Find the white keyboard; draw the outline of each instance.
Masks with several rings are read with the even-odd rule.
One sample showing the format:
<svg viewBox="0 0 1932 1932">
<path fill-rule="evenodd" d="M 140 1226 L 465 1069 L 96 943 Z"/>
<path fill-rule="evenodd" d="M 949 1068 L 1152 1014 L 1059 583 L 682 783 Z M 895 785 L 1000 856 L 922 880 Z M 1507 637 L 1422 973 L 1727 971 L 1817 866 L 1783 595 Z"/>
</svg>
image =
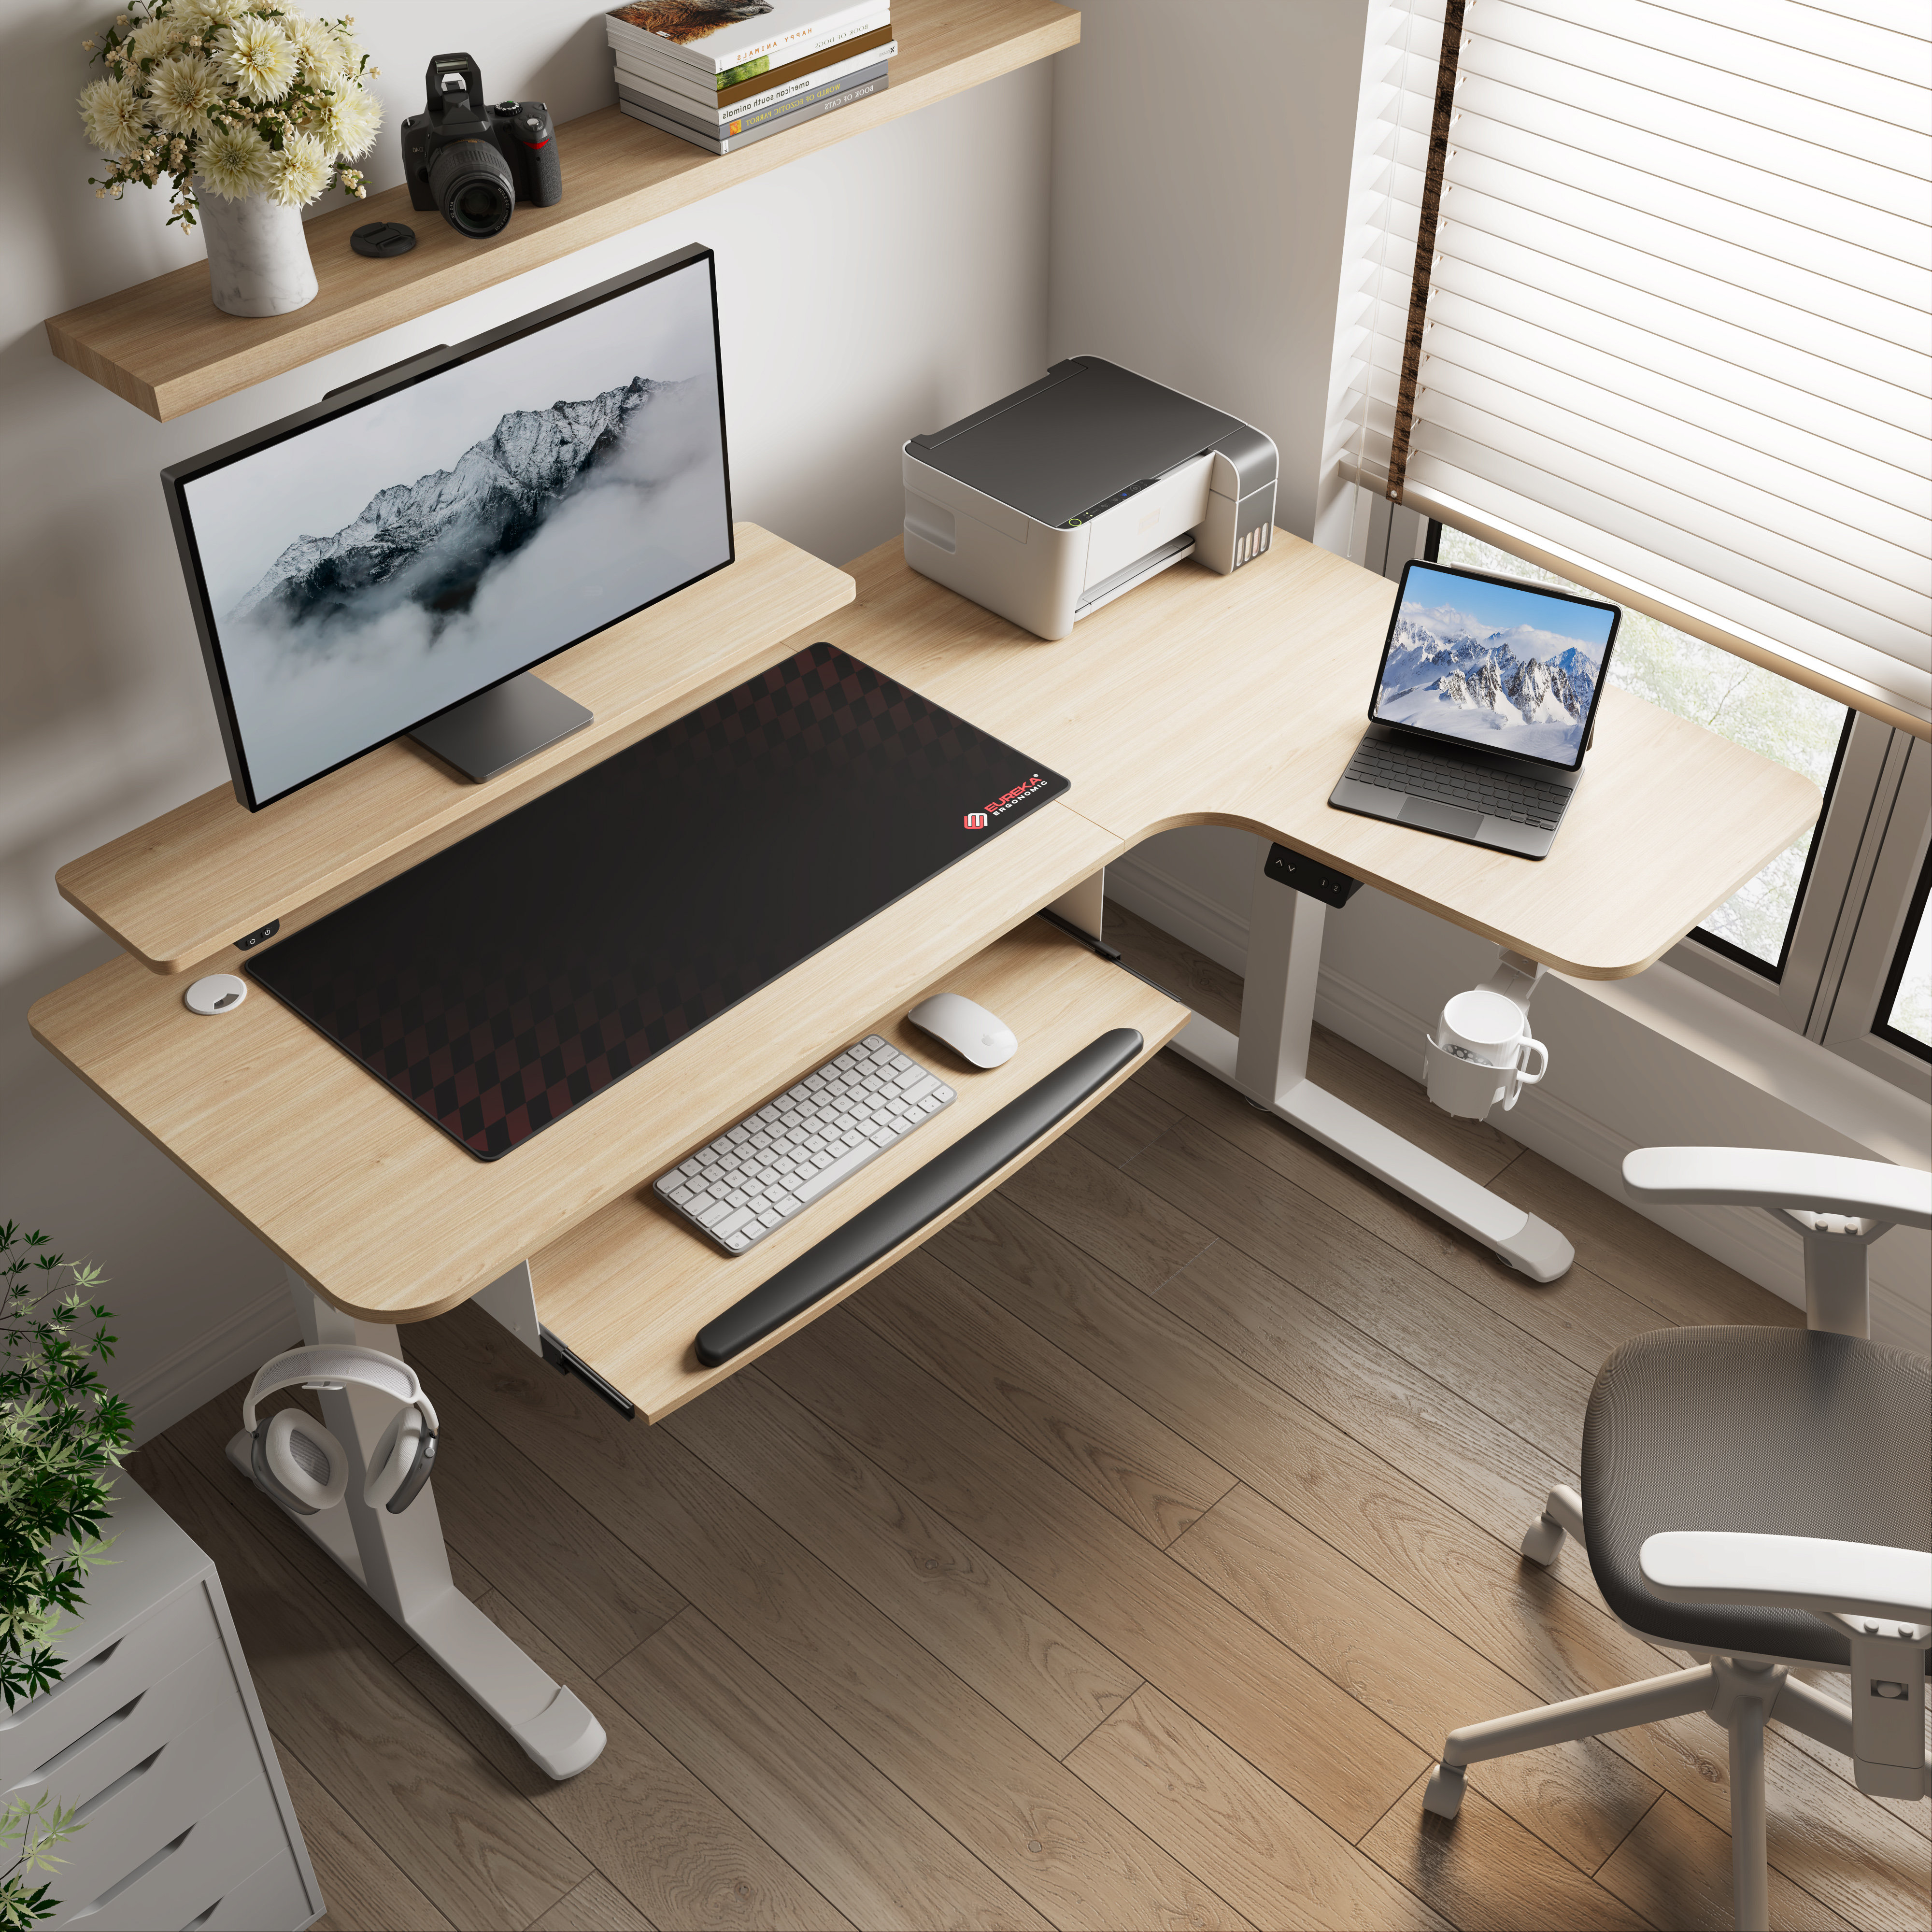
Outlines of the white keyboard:
<svg viewBox="0 0 1932 1932">
<path fill-rule="evenodd" d="M 732 1255 L 744 1252 L 955 1100 L 956 1090 L 875 1034 L 847 1050 L 655 1182 L 658 1197 Z"/>
</svg>

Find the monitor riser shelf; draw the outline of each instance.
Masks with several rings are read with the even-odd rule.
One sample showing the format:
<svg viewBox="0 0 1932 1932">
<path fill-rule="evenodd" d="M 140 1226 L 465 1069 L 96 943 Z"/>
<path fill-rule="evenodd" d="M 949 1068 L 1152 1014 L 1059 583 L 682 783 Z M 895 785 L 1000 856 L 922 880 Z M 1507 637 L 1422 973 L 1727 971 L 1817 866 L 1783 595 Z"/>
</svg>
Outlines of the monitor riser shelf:
<svg viewBox="0 0 1932 1932">
<path fill-rule="evenodd" d="M 854 579 L 752 524 L 735 524 L 736 562 L 544 663 L 530 678 L 591 712 L 593 721 L 482 783 L 466 779 L 420 744 L 400 738 L 254 814 L 224 785 L 58 868 L 60 892 L 149 970 L 172 975 L 212 962 L 232 964 L 235 942 L 278 920 L 287 934 L 688 712 L 787 653 L 788 640 L 852 602 Z"/>
</svg>

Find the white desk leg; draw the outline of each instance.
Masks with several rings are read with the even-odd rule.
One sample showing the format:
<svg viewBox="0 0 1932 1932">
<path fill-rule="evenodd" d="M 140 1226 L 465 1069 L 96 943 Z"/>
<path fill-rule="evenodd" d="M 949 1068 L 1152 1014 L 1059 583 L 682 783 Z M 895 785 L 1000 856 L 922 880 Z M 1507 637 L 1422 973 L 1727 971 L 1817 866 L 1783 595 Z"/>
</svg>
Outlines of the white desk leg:
<svg viewBox="0 0 1932 1932">
<path fill-rule="evenodd" d="M 1554 1281 L 1566 1272 L 1574 1259 L 1574 1248 L 1560 1233 L 1316 1086 L 1306 1076 L 1326 906 L 1267 876 L 1265 843 L 1258 852 L 1240 1034 L 1237 1036 L 1196 1014 L 1172 1043 L 1175 1051 L 1487 1246 L 1515 1268 L 1540 1282 Z"/>
<path fill-rule="evenodd" d="M 346 1496 L 335 1508 L 309 1516 L 290 1515 L 513 1737 L 535 1764 L 552 1778 L 565 1779 L 588 1767 L 604 1747 L 605 1733 L 597 1720 L 569 1689 L 559 1685 L 454 1587 L 430 1484 L 398 1515 L 363 1501 L 366 1459 L 373 1454 L 394 1413 L 394 1406 L 370 1390 L 350 1388 L 319 1392 L 323 1420 L 347 1450 L 351 1465 Z M 396 1328 L 356 1321 L 323 1301 L 292 1270 L 288 1280 L 305 1340 L 350 1343 L 401 1356 Z M 230 1459 L 249 1472 L 249 1437 L 241 1432 L 229 1444 Z"/>
</svg>

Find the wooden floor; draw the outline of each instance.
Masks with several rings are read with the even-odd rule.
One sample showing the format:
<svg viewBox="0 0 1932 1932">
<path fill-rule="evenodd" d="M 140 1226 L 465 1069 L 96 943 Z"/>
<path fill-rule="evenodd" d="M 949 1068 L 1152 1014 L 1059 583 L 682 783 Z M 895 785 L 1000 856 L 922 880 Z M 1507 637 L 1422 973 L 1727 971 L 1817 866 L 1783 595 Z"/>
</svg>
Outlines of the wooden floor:
<svg viewBox="0 0 1932 1932">
<path fill-rule="evenodd" d="M 590 1772 L 554 1786 L 222 1458 L 239 1413 L 240 1386 L 139 1452 L 134 1472 L 218 1562 L 336 1928 L 1513 1927 L 1728 1927 L 1731 1890 L 1724 1737 L 1702 1716 L 1479 1767 L 1453 1827 L 1422 1814 L 1421 1784 L 1447 1728 L 1676 1667 L 1610 1617 L 1574 1547 L 1546 1574 L 1516 1554 L 1550 1484 L 1574 1480 L 1592 1370 L 1625 1336 L 1671 1323 L 1798 1322 L 1796 1312 L 1503 1136 L 1432 1112 L 1415 1084 L 1324 1035 L 1315 1077 L 1570 1234 L 1578 1265 L 1539 1288 L 1168 1054 L 913 1259 L 656 1430 L 627 1422 L 470 1309 L 404 1331 L 445 1425 L 435 1490 L 460 1584 L 597 1713 L 610 1743 Z M 1843 1759 L 1775 1728 L 1766 1750 L 1774 1925 L 1924 1928 L 1928 1922 L 1928 1810 L 1862 1796 Z M 1148 974 L 1226 1020 L 1239 983 L 1127 917 L 1111 931 Z"/>
</svg>

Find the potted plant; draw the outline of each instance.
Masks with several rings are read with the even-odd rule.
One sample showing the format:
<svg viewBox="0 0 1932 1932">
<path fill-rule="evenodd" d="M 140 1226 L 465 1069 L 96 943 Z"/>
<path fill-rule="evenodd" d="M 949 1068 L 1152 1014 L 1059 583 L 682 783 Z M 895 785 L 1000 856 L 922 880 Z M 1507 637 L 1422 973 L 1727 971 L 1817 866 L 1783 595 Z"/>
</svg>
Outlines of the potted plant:
<svg viewBox="0 0 1932 1932">
<path fill-rule="evenodd" d="M 112 1357 L 115 1339 L 105 1328 L 110 1312 L 89 1297 L 102 1281 L 98 1266 L 70 1263 L 47 1250 L 46 1237 L 0 1224 L 0 1694 L 8 1711 L 60 1681 L 62 1666 L 52 1648 L 62 1616 L 77 1610 L 86 1576 L 109 1545 L 99 1532 L 111 1501 L 109 1478 L 129 1446 L 131 1421 L 124 1401 L 104 1388 L 95 1364 Z M 51 1850 L 76 1829 L 70 1814 L 46 1794 L 9 1803 L 0 1814 L 0 1932 L 13 1932 L 53 1914 L 48 1886 L 29 1882 L 58 1863 Z"/>
<path fill-rule="evenodd" d="M 314 20 L 274 0 L 137 0 L 83 48 L 106 70 L 79 97 L 86 137 L 112 162 L 106 176 L 90 178 L 100 197 L 119 199 L 130 184 L 155 188 L 166 176 L 171 183 L 170 225 L 205 227 L 214 305 L 230 314 L 279 315 L 303 306 L 318 292 L 299 212 L 333 185 L 359 199 L 368 192 L 362 171 L 349 164 L 369 152 L 381 122 L 381 106 L 366 84 L 377 72 L 352 36 L 352 19 Z"/>
</svg>

